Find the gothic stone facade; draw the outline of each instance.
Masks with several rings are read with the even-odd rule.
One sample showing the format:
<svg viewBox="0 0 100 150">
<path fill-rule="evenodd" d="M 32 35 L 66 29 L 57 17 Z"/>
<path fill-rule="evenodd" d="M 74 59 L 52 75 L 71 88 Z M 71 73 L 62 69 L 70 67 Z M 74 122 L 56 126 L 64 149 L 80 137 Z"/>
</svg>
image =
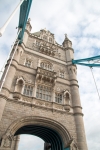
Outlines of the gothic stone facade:
<svg viewBox="0 0 100 150">
<path fill-rule="evenodd" d="M 48 126 L 52 128 L 59 133 L 63 140 L 64 148 L 70 147 L 70 150 L 87 150 L 87 146 L 86 141 L 83 120 L 83 116 L 79 93 L 79 88 L 76 76 L 77 72 L 76 66 L 72 64 L 71 60 L 74 58 L 73 54 L 74 52 L 72 48 L 72 42 L 68 39 L 66 34 L 64 41 L 62 45 L 60 45 L 55 41 L 54 36 L 55 35 L 45 29 L 35 33 L 30 33 L 31 29 L 30 22 L 27 22 L 26 30 L 25 30 L 23 42 L 20 46 L 19 44 L 8 73 L 1 92 L 0 97 L 0 150 L 17 150 L 18 146 L 19 136 L 14 136 L 16 131 L 23 126 L 32 124 L 36 124 Z M 9 59 L 5 67 L 5 71 L 6 71 L 9 63 Z M 15 45 L 14 49 L 16 47 L 16 43 Z M 11 54 L 13 54 L 13 50 Z M 5 73 L 4 72 L 3 77 Z"/>
</svg>

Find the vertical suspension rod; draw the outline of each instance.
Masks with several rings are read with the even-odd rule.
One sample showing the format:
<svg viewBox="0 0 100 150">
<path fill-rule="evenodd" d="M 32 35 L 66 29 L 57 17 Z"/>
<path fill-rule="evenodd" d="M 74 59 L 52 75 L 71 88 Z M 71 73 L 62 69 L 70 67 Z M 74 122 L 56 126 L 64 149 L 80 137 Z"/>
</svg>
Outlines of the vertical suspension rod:
<svg viewBox="0 0 100 150">
<path fill-rule="evenodd" d="M 23 2 L 25 0 L 20 0 L 19 4 L 17 6 L 8 19 L 5 23 L 1 29 L 0 27 L 0 36 L 2 36 L 7 26 L 13 17 L 20 6 Z"/>
<path fill-rule="evenodd" d="M 90 67 L 91 72 L 93 77 L 94 82 L 98 95 L 99 100 L 100 100 L 100 96 L 99 92 L 95 79 L 92 69 L 92 67 Z"/>
<path fill-rule="evenodd" d="M 3 86 L 8 72 L 13 59 L 17 49 L 19 43 L 19 39 L 17 42 L 17 44 L 14 50 L 13 55 L 12 55 L 9 63 L 5 74 L 4 73 L 3 81 L 1 82 L 0 89 L 0 93 L 1 91 Z M 19 34 L 21 30 L 22 29 L 19 29 L 17 36 L 17 38 Z M 15 40 L 14 44 L 15 44 L 16 40 Z M 14 45 L 12 46 L 14 47 Z M 12 47 L 12 49 L 13 49 L 13 48 Z"/>
</svg>

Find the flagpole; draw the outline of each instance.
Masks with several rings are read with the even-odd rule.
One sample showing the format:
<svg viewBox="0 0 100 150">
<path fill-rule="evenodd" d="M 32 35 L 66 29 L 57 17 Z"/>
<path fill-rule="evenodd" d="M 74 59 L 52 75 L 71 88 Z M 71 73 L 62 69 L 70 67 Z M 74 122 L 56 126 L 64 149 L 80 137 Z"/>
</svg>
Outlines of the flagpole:
<svg viewBox="0 0 100 150">
<path fill-rule="evenodd" d="M 0 27 L 0 36 L 2 36 L 7 26 L 13 17 L 20 6 L 23 2 L 25 0 L 20 0 L 19 4 L 17 6 L 8 19 L 5 23 L 1 29 Z"/>
</svg>

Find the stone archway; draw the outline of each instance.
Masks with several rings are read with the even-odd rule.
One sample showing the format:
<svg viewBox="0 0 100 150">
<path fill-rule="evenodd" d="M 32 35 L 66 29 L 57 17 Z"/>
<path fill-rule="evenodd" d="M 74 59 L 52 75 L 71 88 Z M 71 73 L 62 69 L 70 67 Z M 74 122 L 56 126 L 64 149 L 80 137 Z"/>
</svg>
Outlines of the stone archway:
<svg viewBox="0 0 100 150">
<path fill-rule="evenodd" d="M 3 137 L 3 142 L 4 143 L 4 141 L 8 141 L 6 142 L 5 143 L 5 144 L 8 143 L 8 145 L 11 145 L 11 142 L 9 142 L 9 140 L 11 141 L 13 139 L 15 135 L 18 135 L 25 132 L 25 131 L 26 129 L 29 133 L 29 128 L 33 131 L 33 128 L 35 132 L 32 133 L 35 135 L 36 135 L 40 137 L 47 142 L 51 142 L 53 146 L 53 149 L 58 150 L 62 150 L 68 148 L 70 144 L 72 141 L 71 135 L 70 135 L 68 131 L 63 125 L 58 122 L 54 120 L 43 117 L 31 116 L 28 117 L 24 117 L 15 121 L 10 125 L 5 134 Z M 45 132 L 45 136 L 44 137 L 43 133 L 44 131 Z M 2 143 L 2 146 L 3 148 L 3 144 Z M 49 133 L 50 135 L 50 136 L 48 135 Z M 24 128 L 25 130 L 23 130 Z M 41 130 L 42 132 L 40 132 Z"/>
</svg>

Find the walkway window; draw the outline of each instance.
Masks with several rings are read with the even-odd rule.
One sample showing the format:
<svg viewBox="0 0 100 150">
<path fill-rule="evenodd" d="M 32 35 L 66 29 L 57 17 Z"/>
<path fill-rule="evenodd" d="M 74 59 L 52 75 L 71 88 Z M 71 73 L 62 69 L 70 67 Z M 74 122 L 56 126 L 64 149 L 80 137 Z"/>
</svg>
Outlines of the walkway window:
<svg viewBox="0 0 100 150">
<path fill-rule="evenodd" d="M 37 98 L 49 101 L 51 101 L 51 88 L 46 86 L 38 85 L 37 88 L 36 96 Z"/>
<path fill-rule="evenodd" d="M 25 66 L 30 67 L 31 67 L 31 61 L 26 59 Z"/>
<path fill-rule="evenodd" d="M 60 93 L 55 93 L 55 102 L 60 103 L 62 103 L 62 94 Z"/>
<path fill-rule="evenodd" d="M 33 87 L 29 85 L 25 85 L 23 93 L 24 95 L 29 96 L 31 97 L 33 92 Z"/>
<path fill-rule="evenodd" d="M 40 67 L 44 69 L 52 71 L 50 70 L 52 70 L 52 66 L 50 64 L 43 62 L 41 62 Z"/>
</svg>

